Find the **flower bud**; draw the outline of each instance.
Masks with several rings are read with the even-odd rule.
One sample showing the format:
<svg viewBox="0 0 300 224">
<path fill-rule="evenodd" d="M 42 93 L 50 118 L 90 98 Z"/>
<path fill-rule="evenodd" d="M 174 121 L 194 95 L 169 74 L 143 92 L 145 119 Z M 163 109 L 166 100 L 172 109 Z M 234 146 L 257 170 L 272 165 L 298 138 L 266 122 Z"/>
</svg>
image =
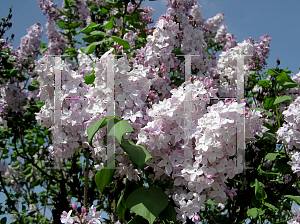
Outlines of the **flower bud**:
<svg viewBox="0 0 300 224">
<path fill-rule="evenodd" d="M 81 208 L 81 211 L 82 215 L 86 214 L 86 209 L 83 205 Z"/>
</svg>

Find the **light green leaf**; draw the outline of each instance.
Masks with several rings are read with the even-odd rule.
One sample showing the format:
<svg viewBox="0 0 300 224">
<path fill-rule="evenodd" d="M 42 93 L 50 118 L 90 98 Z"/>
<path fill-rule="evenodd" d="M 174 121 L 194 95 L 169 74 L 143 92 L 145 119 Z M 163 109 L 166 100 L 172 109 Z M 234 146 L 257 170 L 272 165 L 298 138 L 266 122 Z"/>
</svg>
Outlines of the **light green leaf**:
<svg viewBox="0 0 300 224">
<path fill-rule="evenodd" d="M 266 79 L 261 79 L 263 80 L 259 80 L 257 84 L 260 86 L 264 87 L 265 88 L 269 88 L 267 87 L 271 86 L 272 82 L 270 80 Z"/>
<path fill-rule="evenodd" d="M 149 188 L 143 187 L 141 187 L 136 190 L 129 195 L 126 201 L 126 204 L 129 209 L 138 215 L 142 216 L 144 218 L 149 221 L 150 224 L 154 224 L 153 223 L 160 213 L 167 207 L 168 203 L 168 196 L 160 189 L 158 187 L 150 186 Z"/>
<path fill-rule="evenodd" d="M 298 196 L 289 195 L 285 195 L 284 197 L 292 199 L 294 201 L 300 205 L 300 197 Z"/>
<path fill-rule="evenodd" d="M 93 36 L 98 36 L 96 37 L 100 36 L 104 37 L 108 37 L 110 36 L 106 33 L 101 31 L 93 31 L 89 34 Z"/>
<path fill-rule="evenodd" d="M 120 145 L 123 150 L 129 155 L 132 161 L 136 164 L 137 164 L 140 169 L 144 170 L 145 163 L 150 159 L 153 158 L 144 146 L 140 145 L 136 145 L 134 142 L 126 140 L 123 140 L 121 144 Z"/>
<path fill-rule="evenodd" d="M 252 208 L 247 211 L 247 215 L 252 217 L 254 219 L 257 217 L 258 213 L 258 209 L 256 208 Z"/>
<path fill-rule="evenodd" d="M 292 98 L 290 96 L 284 95 L 285 96 L 280 96 L 276 98 L 273 104 L 274 105 L 280 104 L 280 103 L 292 101 Z"/>
<path fill-rule="evenodd" d="M 114 126 L 112 122 L 108 124 L 108 136 L 114 136 L 115 136 L 121 145 L 122 140 L 122 136 L 126 133 L 134 132 L 134 131 L 131 126 L 127 121 L 123 120 L 115 120 Z M 114 131 L 115 131 L 115 135 L 114 135 Z"/>
<path fill-rule="evenodd" d="M 120 45 L 123 46 L 124 51 L 125 50 L 130 48 L 130 46 L 127 41 L 124 40 L 118 37 L 114 36 L 112 36 L 114 42 L 116 42 Z"/>
<path fill-rule="evenodd" d="M 276 157 L 280 154 L 278 153 L 268 153 L 265 157 L 266 160 L 268 160 L 272 161 L 276 159 Z"/>
</svg>

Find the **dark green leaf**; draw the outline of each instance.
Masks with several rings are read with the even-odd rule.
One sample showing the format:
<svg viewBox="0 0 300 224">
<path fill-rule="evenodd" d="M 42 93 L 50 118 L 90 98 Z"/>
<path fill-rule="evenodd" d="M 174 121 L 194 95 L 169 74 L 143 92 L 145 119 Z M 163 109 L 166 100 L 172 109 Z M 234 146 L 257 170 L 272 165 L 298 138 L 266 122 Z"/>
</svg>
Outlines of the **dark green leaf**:
<svg viewBox="0 0 300 224">
<path fill-rule="evenodd" d="M 264 205 L 266 205 L 269 209 L 270 210 L 274 212 L 278 212 L 279 209 L 277 208 L 273 205 L 265 202 Z"/>
<path fill-rule="evenodd" d="M 117 205 L 117 211 L 122 220 L 125 222 L 125 212 L 127 208 L 126 203 L 123 196 L 124 196 L 124 191 L 123 193 L 119 199 Z"/>
<path fill-rule="evenodd" d="M 81 51 L 86 54 L 92 54 L 90 53 L 94 52 L 95 49 L 97 45 L 103 44 L 109 41 L 107 40 L 102 40 L 104 41 L 96 42 L 95 42 L 91 44 L 86 47 L 81 48 Z"/>
<path fill-rule="evenodd" d="M 273 109 L 274 109 L 274 105 L 273 104 L 275 100 L 275 99 L 271 97 L 267 97 L 264 102 L 264 104 L 263 104 L 266 110 Z"/>
<path fill-rule="evenodd" d="M 85 83 L 88 84 L 93 84 L 95 79 L 95 75 L 93 74 L 89 75 L 87 75 L 84 80 L 85 80 Z"/>
<path fill-rule="evenodd" d="M 267 198 L 267 195 L 263 188 L 264 185 L 256 179 L 255 180 L 255 196 L 257 200 L 262 200 Z"/>
<path fill-rule="evenodd" d="M 160 189 L 158 187 L 150 186 L 149 188 L 143 187 L 141 187 L 133 192 L 129 195 L 126 201 L 126 204 L 129 209 L 138 215 L 142 216 L 144 218 L 149 221 L 150 224 L 152 224 L 161 212 L 167 207 L 168 203 L 168 196 Z"/>
<path fill-rule="evenodd" d="M 71 23 L 72 28 L 77 28 L 82 24 L 84 23 L 82 22 L 77 22 L 75 23 Z"/>
<path fill-rule="evenodd" d="M 125 141 L 124 139 L 120 145 L 123 150 L 129 155 L 132 161 L 140 167 L 140 169 L 144 170 L 145 163 L 150 159 L 153 158 L 144 146 L 140 145 L 136 145 L 134 142 L 126 140 Z"/>
<path fill-rule="evenodd" d="M 174 208 L 175 206 L 170 200 L 166 208 L 159 214 L 159 218 L 162 219 L 163 219 L 170 221 L 174 221 L 172 222 L 176 223 L 176 216 L 177 214 Z"/>
<path fill-rule="evenodd" d="M 89 43 L 97 42 L 96 41 L 96 39 L 94 37 L 90 36 L 84 36 L 86 37 L 82 37 L 81 39 Z"/>
<path fill-rule="evenodd" d="M 101 194 L 102 194 L 104 189 L 112 180 L 115 170 L 116 169 L 101 168 L 97 173 L 95 177 L 95 181 L 98 188 Z"/>
<path fill-rule="evenodd" d="M 7 217 L 3 217 L 0 222 L 2 224 L 6 224 L 7 222 Z"/>
</svg>

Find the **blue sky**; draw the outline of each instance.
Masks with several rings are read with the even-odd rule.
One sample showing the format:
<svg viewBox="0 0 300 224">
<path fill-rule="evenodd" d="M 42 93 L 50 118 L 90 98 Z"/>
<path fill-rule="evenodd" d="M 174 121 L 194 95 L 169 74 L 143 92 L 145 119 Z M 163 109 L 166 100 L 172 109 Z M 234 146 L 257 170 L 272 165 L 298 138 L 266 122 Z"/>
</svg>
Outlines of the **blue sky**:
<svg viewBox="0 0 300 224">
<path fill-rule="evenodd" d="M 294 74 L 298 73 L 300 66 L 300 45 L 298 42 L 300 34 L 300 5 L 298 0 L 290 0 L 285 2 L 278 0 L 266 0 L 262 1 L 254 0 L 250 1 L 232 0 L 198 0 L 201 6 L 202 16 L 208 19 L 222 12 L 226 14 L 226 18 L 223 24 L 227 25 L 227 32 L 234 34 L 236 36 L 239 43 L 251 37 L 256 41 L 259 41 L 260 37 L 266 34 L 270 35 L 272 39 L 270 56 L 267 62 L 270 68 L 276 66 L 276 58 L 280 59 L 281 63 L 280 67 L 284 68 L 288 67 Z M 9 7 L 13 6 L 12 11 L 13 16 L 11 21 L 13 25 L 11 29 L 7 32 L 5 37 L 14 33 L 15 37 L 13 42 L 14 50 L 19 46 L 21 37 L 27 34 L 26 30 L 36 22 L 40 22 L 44 29 L 42 43 L 48 43 L 46 36 L 46 31 L 45 26 L 47 18 L 39 8 L 37 0 L 0 0 L 1 4 L 0 11 L 0 17 L 6 18 Z M 154 26 L 160 15 L 164 14 L 167 9 L 165 0 L 151 1 L 147 0 L 142 3 L 142 7 L 151 6 L 155 11 L 152 17 L 155 22 L 149 26 Z M 54 0 L 57 3 L 60 8 L 63 0 Z M 4 197 L 0 192 L 0 202 L 4 202 Z"/>
</svg>

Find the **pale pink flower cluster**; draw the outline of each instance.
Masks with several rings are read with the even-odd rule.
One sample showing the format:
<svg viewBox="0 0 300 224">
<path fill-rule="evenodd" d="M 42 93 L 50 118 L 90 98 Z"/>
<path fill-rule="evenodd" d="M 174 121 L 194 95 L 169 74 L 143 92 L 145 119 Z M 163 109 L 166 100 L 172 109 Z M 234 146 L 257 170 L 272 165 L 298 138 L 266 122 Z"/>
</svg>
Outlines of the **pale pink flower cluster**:
<svg viewBox="0 0 300 224">
<path fill-rule="evenodd" d="M 61 55 L 63 51 L 64 51 L 66 47 L 67 37 L 61 34 L 56 28 L 56 23 L 52 20 L 48 18 L 46 25 L 47 32 L 46 33 L 48 41 L 49 39 L 49 43 L 48 45 L 49 49 L 42 54 L 44 55 Z"/>
<path fill-rule="evenodd" d="M 296 149 L 300 149 L 300 96 L 298 96 L 295 101 L 292 102 L 289 106 L 287 110 L 283 111 L 282 115 L 283 114 L 285 118 L 285 123 L 279 129 L 277 132 L 277 137 L 278 143 L 281 139 L 284 145 L 285 144 L 288 149 L 292 150 L 294 146 Z M 299 160 L 296 161 L 299 163 Z"/>
<path fill-rule="evenodd" d="M 27 60 L 28 60 L 30 64 L 33 64 L 34 62 L 37 58 L 38 53 L 41 46 L 41 41 L 38 39 L 42 37 L 43 29 L 40 23 L 37 23 L 33 25 L 28 29 L 27 30 L 28 34 L 21 38 L 21 42 L 20 49 L 16 52 L 18 57 L 18 62 L 21 66 L 21 64 L 25 64 Z"/>
<path fill-rule="evenodd" d="M 44 11 L 44 15 L 48 14 L 49 18 L 52 20 L 56 21 L 61 17 L 60 13 L 56 10 L 57 4 L 56 2 L 54 5 L 53 0 L 37 0 L 39 1 L 38 4 L 41 10 Z"/>
<path fill-rule="evenodd" d="M 61 223 L 66 224 L 101 224 L 100 220 L 101 216 L 100 213 L 102 212 L 97 212 L 93 204 L 89 210 L 89 214 L 86 213 L 86 209 L 83 205 L 83 207 L 81 207 L 81 214 L 78 213 L 76 204 L 74 202 L 72 205 L 72 209 L 75 210 L 75 215 L 77 216 L 73 217 L 72 216 L 71 217 L 72 211 L 71 209 L 68 213 L 64 211 L 63 212 L 61 216 Z"/>
</svg>

